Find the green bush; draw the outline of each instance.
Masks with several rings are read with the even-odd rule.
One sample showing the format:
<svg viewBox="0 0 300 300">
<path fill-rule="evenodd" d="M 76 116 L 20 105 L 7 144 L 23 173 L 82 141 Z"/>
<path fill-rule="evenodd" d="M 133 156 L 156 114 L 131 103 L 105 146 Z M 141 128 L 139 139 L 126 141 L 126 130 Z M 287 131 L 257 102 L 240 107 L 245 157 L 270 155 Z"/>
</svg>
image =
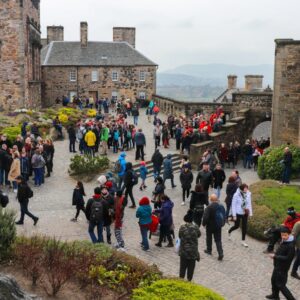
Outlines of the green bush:
<svg viewBox="0 0 300 300">
<path fill-rule="evenodd" d="M 108 168 L 109 166 L 109 159 L 105 156 L 96 156 L 94 157 L 90 155 L 75 155 L 75 156 L 71 158 L 71 163 L 69 169 L 70 174 L 73 175 L 83 175 L 96 174 L 97 172 L 101 172 Z"/>
<path fill-rule="evenodd" d="M 253 217 L 249 220 L 248 231 L 249 235 L 260 240 L 265 240 L 264 231 L 274 225 L 276 226 L 280 225 L 287 216 L 286 212 L 288 207 L 294 206 L 296 210 L 300 211 L 300 186 L 289 186 L 281 185 L 275 181 L 267 180 L 265 181 L 261 181 L 250 186 L 250 190 L 252 194 Z"/>
<path fill-rule="evenodd" d="M 279 162 L 283 159 L 285 145 L 282 145 L 278 147 L 271 147 L 267 149 L 263 155 L 259 158 L 258 165 L 258 174 L 261 179 L 268 179 L 279 180 L 282 178 L 283 164 Z M 292 145 L 289 146 L 291 153 L 292 151 L 293 158 L 291 178 L 295 178 L 300 175 L 300 148 Z"/>
<path fill-rule="evenodd" d="M 1 132 L 2 134 L 6 134 L 7 136 L 7 140 L 11 142 L 11 143 L 15 142 L 15 141 L 17 137 L 17 136 L 21 134 L 21 127 L 19 126 L 10 126 L 12 127 L 7 127 L 2 130 Z"/>
<path fill-rule="evenodd" d="M 14 212 L 4 209 L 3 210 L 0 204 L 0 261 L 3 260 L 7 259 L 10 255 L 12 246 L 16 238 L 15 216 Z"/>
<path fill-rule="evenodd" d="M 155 282 L 151 285 L 147 287 L 136 289 L 133 292 L 132 300 L 143 300 L 147 299 L 156 300 L 209 300 L 224 300 L 224 298 L 216 293 L 204 287 L 188 282 L 180 280 L 170 279 L 164 279 Z"/>
</svg>

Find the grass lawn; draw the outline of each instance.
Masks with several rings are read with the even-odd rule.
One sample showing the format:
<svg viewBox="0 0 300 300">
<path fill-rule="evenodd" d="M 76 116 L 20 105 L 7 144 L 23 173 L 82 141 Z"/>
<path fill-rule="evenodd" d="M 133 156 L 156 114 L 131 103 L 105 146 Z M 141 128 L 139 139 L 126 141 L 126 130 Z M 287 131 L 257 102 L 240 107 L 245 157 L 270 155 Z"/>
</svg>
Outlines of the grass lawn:
<svg viewBox="0 0 300 300">
<path fill-rule="evenodd" d="M 265 180 L 254 184 L 249 188 L 252 193 L 253 216 L 249 223 L 249 229 L 248 234 L 256 238 L 263 240 L 265 239 L 263 232 L 273 225 L 280 225 L 287 216 L 286 212 L 288 207 L 294 206 L 296 210 L 300 212 L 300 186 L 291 186 L 281 185 L 275 181 Z"/>
</svg>

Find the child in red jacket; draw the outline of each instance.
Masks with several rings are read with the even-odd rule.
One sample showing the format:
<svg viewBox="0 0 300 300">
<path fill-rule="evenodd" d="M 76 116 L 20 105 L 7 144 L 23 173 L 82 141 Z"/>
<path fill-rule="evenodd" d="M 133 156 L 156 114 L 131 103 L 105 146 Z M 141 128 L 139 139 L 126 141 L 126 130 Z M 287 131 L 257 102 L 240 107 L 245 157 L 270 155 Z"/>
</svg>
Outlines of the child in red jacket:
<svg viewBox="0 0 300 300">
<path fill-rule="evenodd" d="M 114 199 L 114 215 L 115 223 L 114 221 L 115 227 L 114 232 L 117 243 L 116 247 L 118 250 L 125 251 L 125 245 L 122 234 L 122 230 L 124 211 L 125 207 L 127 204 L 124 196 L 123 195 L 121 190 L 118 190 Z"/>
</svg>

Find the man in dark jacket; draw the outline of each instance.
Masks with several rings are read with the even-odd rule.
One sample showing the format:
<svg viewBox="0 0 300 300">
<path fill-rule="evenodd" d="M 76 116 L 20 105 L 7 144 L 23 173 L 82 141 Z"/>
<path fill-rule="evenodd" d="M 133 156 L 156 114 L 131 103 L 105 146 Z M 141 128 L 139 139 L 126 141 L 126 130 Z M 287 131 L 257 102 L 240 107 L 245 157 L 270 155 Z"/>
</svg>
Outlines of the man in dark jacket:
<svg viewBox="0 0 300 300">
<path fill-rule="evenodd" d="M 0 185 L 9 185 L 8 176 L 8 175 L 12 161 L 12 157 L 8 154 L 7 149 L 8 149 L 6 144 L 2 144 L 1 146 L 0 153 Z"/>
<path fill-rule="evenodd" d="M 103 234 L 104 218 L 109 215 L 108 208 L 108 206 L 106 202 L 101 200 L 101 188 L 97 186 L 94 190 L 94 194 L 92 198 L 88 200 L 86 207 L 86 217 L 89 222 L 89 226 L 88 231 L 90 236 L 93 243 L 103 243 Z M 97 239 L 94 230 L 95 226 L 96 227 L 97 227 L 98 238 Z"/>
<path fill-rule="evenodd" d="M 282 162 L 284 166 L 282 178 L 282 183 L 290 184 L 290 176 L 291 172 L 292 164 L 293 159 L 292 154 L 287 146 L 284 151 L 284 157 L 282 161 Z"/>
<path fill-rule="evenodd" d="M 212 172 L 213 180 L 213 186 L 215 190 L 216 196 L 217 194 L 218 199 L 220 198 L 221 190 L 223 186 L 223 182 L 225 181 L 226 177 L 225 173 L 220 164 L 217 164 L 216 169 Z"/>
<path fill-rule="evenodd" d="M 159 149 L 156 149 L 153 155 L 151 160 L 153 164 L 153 168 L 154 178 L 156 178 L 160 175 L 161 169 L 162 164 L 164 159 L 163 160 L 163 156 L 160 152 Z"/>
<path fill-rule="evenodd" d="M 281 229 L 281 235 L 282 241 L 280 245 L 275 254 L 270 254 L 270 256 L 274 262 L 274 267 L 271 280 L 272 286 L 272 294 L 265 297 L 268 299 L 272 299 L 276 300 L 280 299 L 279 296 L 279 291 L 284 295 L 286 299 L 291 300 L 296 300 L 296 298 L 294 297 L 286 286 L 288 277 L 288 272 L 295 255 L 295 246 L 294 237 L 290 233 L 290 229 L 286 227 L 282 226 Z"/>
<path fill-rule="evenodd" d="M 141 158 L 142 161 L 144 161 L 144 146 L 146 146 L 146 139 L 144 133 L 143 134 L 142 129 L 139 129 L 137 133 L 135 135 L 134 140 L 135 138 L 136 149 L 135 160 L 139 160 Z"/>
<path fill-rule="evenodd" d="M 128 194 L 130 198 L 132 203 L 132 205 L 128 207 L 130 208 L 134 208 L 136 207 L 135 200 L 133 194 L 134 178 L 135 175 L 133 170 L 132 167 L 132 163 L 128 162 L 127 164 L 126 162 L 126 170 L 124 176 L 125 197 L 125 199 L 126 203 L 128 200 Z"/>
<path fill-rule="evenodd" d="M 16 225 L 22 225 L 24 224 L 24 220 L 25 214 L 29 216 L 34 222 L 34 226 L 36 225 L 39 219 L 39 218 L 35 216 L 28 211 L 28 206 L 29 200 L 33 195 L 33 193 L 29 186 L 27 185 L 26 181 L 22 176 L 18 176 L 16 179 L 17 184 L 18 182 L 18 187 L 17 198 L 20 204 L 21 213 L 20 220 L 16 222 Z"/>
<path fill-rule="evenodd" d="M 216 194 L 212 194 L 210 197 L 211 204 L 205 209 L 203 219 L 203 223 L 202 223 L 206 228 L 206 243 L 207 247 L 205 251 L 203 251 L 209 255 L 213 254 L 212 253 L 212 236 L 214 236 L 214 238 L 219 257 L 218 256 L 218 260 L 222 260 L 224 256 L 223 251 L 221 238 L 222 228 L 217 222 L 216 217 L 217 211 L 222 205 L 218 203 L 218 198 Z M 225 219 L 225 210 L 223 206 L 224 216 Z"/>
<path fill-rule="evenodd" d="M 213 183 L 213 178 L 212 173 L 209 169 L 209 164 L 206 162 L 204 162 L 203 165 L 201 172 L 200 170 L 199 172 L 196 179 L 196 184 L 200 183 L 203 187 L 203 189 L 207 192 L 208 192 L 209 188 Z"/>
<path fill-rule="evenodd" d="M 74 127 L 75 126 L 70 125 L 68 129 L 69 143 L 69 152 L 71 152 L 76 153 L 75 149 L 76 135 L 76 131 Z"/>
<path fill-rule="evenodd" d="M 164 159 L 163 164 L 164 168 L 163 175 L 164 184 L 167 179 L 169 179 L 171 180 L 171 184 L 172 188 L 175 188 L 177 186 L 174 183 L 173 167 L 172 162 L 172 158 L 171 154 L 168 154 L 166 158 Z"/>
</svg>

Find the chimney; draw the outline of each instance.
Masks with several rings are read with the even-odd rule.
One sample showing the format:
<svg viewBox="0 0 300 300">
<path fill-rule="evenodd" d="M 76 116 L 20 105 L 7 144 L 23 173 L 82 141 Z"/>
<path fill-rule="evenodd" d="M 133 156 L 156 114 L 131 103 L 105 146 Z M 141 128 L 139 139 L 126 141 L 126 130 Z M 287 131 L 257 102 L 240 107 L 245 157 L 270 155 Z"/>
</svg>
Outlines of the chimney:
<svg viewBox="0 0 300 300">
<path fill-rule="evenodd" d="M 263 80 L 264 76 L 260 75 L 245 75 L 245 90 L 248 91 L 262 90 L 263 86 Z"/>
<path fill-rule="evenodd" d="M 64 41 L 64 27 L 62 26 L 47 26 L 47 44 L 51 43 L 53 41 Z"/>
<path fill-rule="evenodd" d="M 113 41 L 116 42 L 126 42 L 132 46 L 134 48 L 135 48 L 136 30 L 136 28 L 132 27 L 114 27 L 113 30 Z"/>
<path fill-rule="evenodd" d="M 80 36 L 81 46 L 82 48 L 86 48 L 88 45 L 88 23 L 86 22 L 81 22 L 80 25 Z"/>
<path fill-rule="evenodd" d="M 227 76 L 228 80 L 228 90 L 235 89 L 237 88 L 237 76 L 235 75 L 229 75 Z"/>
</svg>

